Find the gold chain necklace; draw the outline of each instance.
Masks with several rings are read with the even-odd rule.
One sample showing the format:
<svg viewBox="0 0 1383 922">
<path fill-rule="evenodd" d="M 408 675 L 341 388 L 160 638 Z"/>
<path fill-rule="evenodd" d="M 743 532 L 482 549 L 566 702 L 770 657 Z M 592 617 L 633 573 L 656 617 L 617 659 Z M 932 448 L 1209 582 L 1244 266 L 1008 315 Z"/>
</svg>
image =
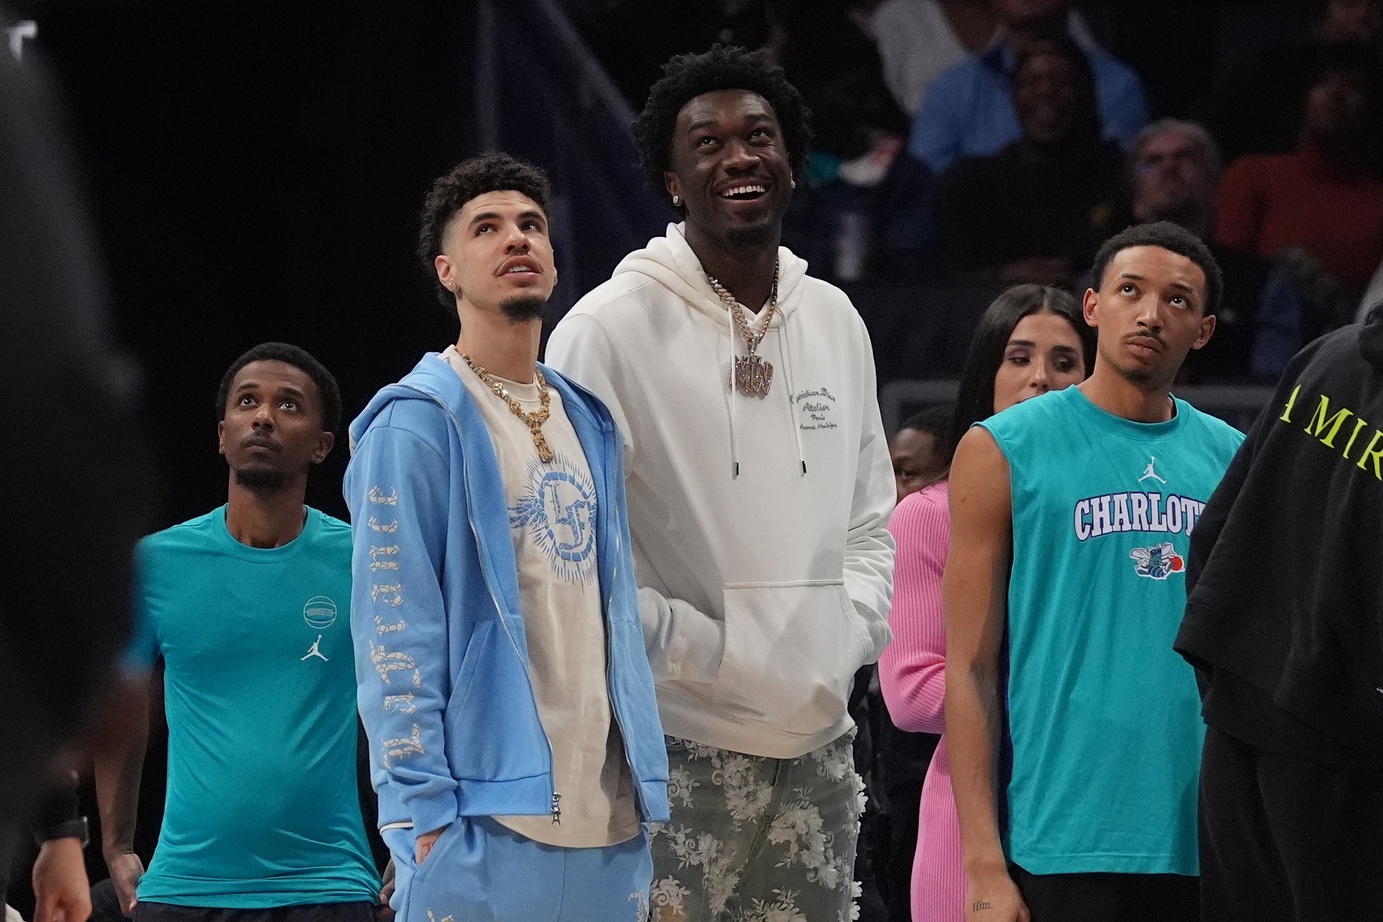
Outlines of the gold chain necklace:
<svg viewBox="0 0 1383 922">
<path fill-rule="evenodd" d="M 512 413 L 528 426 L 540 458 L 545 464 L 553 461 L 553 453 L 541 431 L 541 425 L 549 419 L 550 399 L 549 391 L 543 373 L 538 368 L 534 369 L 540 397 L 540 409 L 534 413 L 527 413 L 511 395 L 501 382 L 482 367 L 477 365 L 466 355 L 457 351 L 461 358 L 500 399 L 504 400 Z"/>
<path fill-rule="evenodd" d="M 734 327 L 745 343 L 747 355 L 734 357 L 734 388 L 745 396 L 765 398 L 771 387 L 773 375 L 773 365 L 756 354 L 757 349 L 767 332 L 771 321 L 777 310 L 779 267 L 775 261 L 774 278 L 768 303 L 758 329 L 751 328 L 747 316 L 749 312 L 714 276 L 707 275 L 710 286 L 725 305 L 731 316 Z"/>
</svg>

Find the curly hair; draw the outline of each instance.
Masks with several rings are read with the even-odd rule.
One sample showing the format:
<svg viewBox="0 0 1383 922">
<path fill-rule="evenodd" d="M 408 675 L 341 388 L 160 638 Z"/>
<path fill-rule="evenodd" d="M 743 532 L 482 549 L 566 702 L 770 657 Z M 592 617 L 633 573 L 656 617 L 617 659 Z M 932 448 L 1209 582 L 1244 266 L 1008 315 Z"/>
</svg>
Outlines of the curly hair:
<svg viewBox="0 0 1383 922">
<path fill-rule="evenodd" d="M 540 168 L 503 153 L 488 153 L 465 160 L 434 181 L 425 199 L 421 213 L 417 249 L 417 256 L 426 274 L 435 282 L 439 299 L 445 307 L 454 307 L 456 297 L 437 280 L 434 264 L 436 256 L 442 253 L 445 234 L 450 221 L 471 200 L 487 193 L 499 191 L 514 191 L 531 198 L 546 214 L 550 195 L 550 185 L 546 175 Z"/>
<path fill-rule="evenodd" d="M 704 53 L 673 56 L 663 67 L 663 75 L 651 88 L 646 105 L 631 127 L 647 181 L 655 192 L 666 194 L 664 175 L 671 167 L 671 149 L 677 116 L 685 104 L 699 95 L 724 90 L 745 90 L 758 94 L 768 102 L 776 116 L 787 148 L 789 162 L 794 175 L 800 176 L 806 168 L 811 142 L 810 113 L 797 89 L 787 80 L 781 67 L 771 64 L 760 52 L 749 52 L 742 48 L 717 44 Z"/>
<path fill-rule="evenodd" d="M 296 368 L 309 376 L 317 386 L 322 410 L 322 427 L 324 431 L 336 432 L 341 423 L 342 401 L 338 384 L 335 378 L 315 357 L 296 345 L 278 342 L 266 342 L 253 347 L 238 357 L 226 371 L 219 385 L 216 400 L 218 421 L 224 420 L 231 386 L 236 375 L 247 365 L 257 361 L 278 361 Z"/>
</svg>

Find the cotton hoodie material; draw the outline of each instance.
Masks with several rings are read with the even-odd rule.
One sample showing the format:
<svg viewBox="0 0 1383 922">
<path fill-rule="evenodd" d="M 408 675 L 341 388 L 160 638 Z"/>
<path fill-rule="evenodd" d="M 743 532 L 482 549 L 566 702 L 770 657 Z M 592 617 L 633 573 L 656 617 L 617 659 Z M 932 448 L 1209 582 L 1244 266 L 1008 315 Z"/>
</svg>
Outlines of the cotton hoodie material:
<svg viewBox="0 0 1383 922">
<path fill-rule="evenodd" d="M 896 491 L 878 407 L 871 349 L 863 322 L 843 292 L 806 274 L 806 262 L 780 247 L 779 310 L 757 352 L 775 368 L 767 398 L 744 397 L 729 388 L 732 357 L 745 349 L 679 224 L 620 262 L 611 279 L 581 299 L 551 335 L 547 361 L 596 393 L 610 409 L 624 437 L 630 519 L 644 633 L 666 733 L 709 745 L 766 757 L 795 758 L 837 738 L 853 725 L 845 707 L 852 678 L 859 666 L 875 661 L 891 636 L 886 621 L 891 593 L 893 542 L 886 528 Z"/>
<path fill-rule="evenodd" d="M 1338 762 L 1377 769 L 1383 762 L 1383 559 L 1378 540 L 1383 518 L 1383 314 L 1377 307 L 1364 325 L 1346 326 L 1307 345 L 1288 365 L 1272 399 L 1254 425 L 1200 519 L 1192 539 L 1188 567 L 1189 601 L 1175 647 L 1196 667 L 1204 689 L 1212 689 L 1206 701 L 1206 722 L 1259 748 L 1307 761 Z M 1213 699 L 1225 676 L 1252 687 L 1259 700 L 1291 717 L 1245 735 L 1254 725 L 1246 707 L 1213 706 Z"/>
</svg>

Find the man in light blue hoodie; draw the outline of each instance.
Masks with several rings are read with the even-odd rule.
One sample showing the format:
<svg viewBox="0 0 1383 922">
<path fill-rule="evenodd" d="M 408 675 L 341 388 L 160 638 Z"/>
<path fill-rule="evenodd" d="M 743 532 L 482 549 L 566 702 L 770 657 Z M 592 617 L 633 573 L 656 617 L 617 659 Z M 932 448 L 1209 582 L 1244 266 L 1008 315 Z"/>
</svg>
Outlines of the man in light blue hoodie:
<svg viewBox="0 0 1383 922">
<path fill-rule="evenodd" d="M 546 216 L 548 184 L 539 170 L 498 153 L 466 161 L 435 182 L 424 207 L 418 254 L 462 324 L 457 343 L 423 358 L 409 375 L 382 390 L 350 428 L 353 452 L 344 487 L 355 525 L 353 623 L 361 712 L 370 741 L 372 777 L 380 799 L 380 828 L 398 869 L 393 904 L 402 922 L 537 922 L 562 919 L 645 920 L 652 870 L 645 824 L 667 819 L 667 764 L 639 616 L 627 527 L 620 435 L 603 403 L 537 362 L 542 311 L 557 280 Z"/>
</svg>

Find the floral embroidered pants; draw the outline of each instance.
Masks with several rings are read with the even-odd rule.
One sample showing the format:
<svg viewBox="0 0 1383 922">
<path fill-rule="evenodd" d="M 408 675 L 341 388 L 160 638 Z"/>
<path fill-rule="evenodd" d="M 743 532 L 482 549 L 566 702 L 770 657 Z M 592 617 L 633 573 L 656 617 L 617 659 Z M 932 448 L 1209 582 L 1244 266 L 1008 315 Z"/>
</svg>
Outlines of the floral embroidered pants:
<svg viewBox="0 0 1383 922">
<path fill-rule="evenodd" d="M 853 731 L 797 759 L 778 759 L 748 755 L 669 737 L 671 822 L 653 831 L 654 882 L 651 894 L 654 922 L 846 922 L 857 917 L 859 888 L 853 877 L 859 819 L 864 805 L 863 783 L 854 768 L 852 751 Z"/>
</svg>

